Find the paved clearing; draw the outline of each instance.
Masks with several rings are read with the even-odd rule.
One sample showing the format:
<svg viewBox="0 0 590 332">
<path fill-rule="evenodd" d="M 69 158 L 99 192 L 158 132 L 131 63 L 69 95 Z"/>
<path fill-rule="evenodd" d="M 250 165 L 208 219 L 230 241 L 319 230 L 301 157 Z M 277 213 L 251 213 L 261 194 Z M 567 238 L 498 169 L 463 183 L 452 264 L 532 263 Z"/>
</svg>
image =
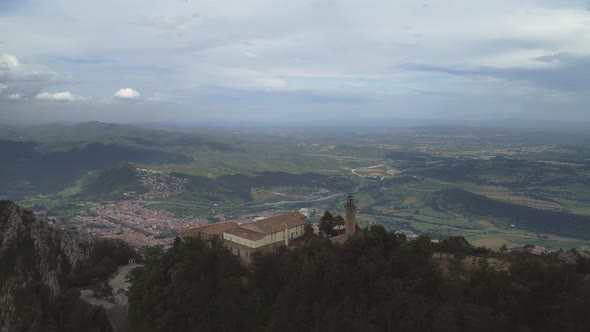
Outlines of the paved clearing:
<svg viewBox="0 0 590 332">
<path fill-rule="evenodd" d="M 137 267 L 143 266 L 140 264 L 131 264 L 129 265 L 120 266 L 116 274 L 109 282 L 110 286 L 115 290 L 119 288 L 123 289 L 127 289 L 130 285 L 130 284 L 126 279 L 126 278 L 130 271 Z"/>
<path fill-rule="evenodd" d="M 102 299 L 97 298 L 93 296 L 94 294 L 92 290 L 81 290 L 81 292 L 80 299 L 90 304 L 104 307 L 105 309 L 109 309 L 114 308 L 115 304 Z"/>
<path fill-rule="evenodd" d="M 117 272 L 113 278 L 109 280 L 109 284 L 114 291 L 120 288 L 126 290 L 130 285 L 126 278 L 130 271 L 137 267 L 143 266 L 140 264 L 132 264 L 119 267 Z M 113 308 L 117 304 L 95 297 L 94 296 L 94 291 L 87 289 L 81 290 L 81 294 L 80 298 L 84 301 L 93 305 L 98 305 L 104 307 L 105 309 L 109 309 Z"/>
</svg>

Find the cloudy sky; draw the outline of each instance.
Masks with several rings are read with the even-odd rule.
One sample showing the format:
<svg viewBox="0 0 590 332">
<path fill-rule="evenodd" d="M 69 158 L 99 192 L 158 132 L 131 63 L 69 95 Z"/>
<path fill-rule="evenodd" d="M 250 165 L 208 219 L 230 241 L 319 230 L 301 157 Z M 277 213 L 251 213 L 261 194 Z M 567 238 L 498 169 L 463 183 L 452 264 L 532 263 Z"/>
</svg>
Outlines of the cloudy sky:
<svg viewBox="0 0 590 332">
<path fill-rule="evenodd" d="M 201 122 L 226 120 L 251 122 L 272 121 L 312 121 L 336 119 L 363 120 L 402 119 L 460 119 L 475 120 L 500 119 L 590 120 L 590 2 L 585 0 L 466 0 L 382 1 L 314 0 L 309 1 L 247 0 L 184 1 L 122 0 L 81 1 L 77 0 L 0 0 L 0 123 L 93 120 L 127 122 L 142 121 Z"/>
</svg>

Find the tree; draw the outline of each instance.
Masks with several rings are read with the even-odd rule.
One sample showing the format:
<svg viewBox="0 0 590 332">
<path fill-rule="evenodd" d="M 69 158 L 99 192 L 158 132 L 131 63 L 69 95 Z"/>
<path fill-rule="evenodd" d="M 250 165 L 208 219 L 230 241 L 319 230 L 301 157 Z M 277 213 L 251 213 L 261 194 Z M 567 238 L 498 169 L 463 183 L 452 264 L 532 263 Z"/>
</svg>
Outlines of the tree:
<svg viewBox="0 0 590 332">
<path fill-rule="evenodd" d="M 304 237 L 306 237 L 306 238 L 314 234 L 314 230 L 312 225 L 310 223 L 306 223 L 304 226 Z"/>
<path fill-rule="evenodd" d="M 129 316 L 138 331 L 282 331 L 286 332 L 351 331 L 590 331 L 590 322 L 587 309 L 590 305 L 590 286 L 585 279 L 590 265 L 589 260 L 578 260 L 578 264 L 561 262 L 555 253 L 536 256 L 522 254 L 498 255 L 510 262 L 510 271 L 493 268 L 484 257 L 472 269 L 462 270 L 461 274 L 441 273 L 440 264 L 432 260 L 432 253 L 436 247 L 428 236 L 423 235 L 412 241 L 404 241 L 394 233 L 379 225 L 374 225 L 360 231 L 342 245 L 334 245 L 326 238 L 313 236 L 299 245 L 270 252 L 252 254 L 252 264 L 248 270 L 240 266 L 240 261 L 222 245 L 210 245 L 198 239 L 180 243 L 164 252 L 161 248 L 148 249 L 144 266 L 133 270 L 129 295 Z M 461 237 L 451 237 L 440 242 L 449 254 L 477 253 L 478 248 L 473 248 Z M 324 223 L 335 221 L 336 217 L 326 215 Z M 74 293 L 70 300 L 78 299 Z"/>
<path fill-rule="evenodd" d="M 452 236 L 447 238 L 440 241 L 439 246 L 439 251 L 446 253 L 448 258 L 449 254 L 453 254 L 455 258 L 462 259 L 468 252 L 471 247 L 469 243 L 464 237 L 460 236 Z"/>
<path fill-rule="evenodd" d="M 105 281 L 101 282 L 94 280 L 94 281 L 90 287 L 93 290 L 95 297 L 106 299 L 112 296 L 113 295 L 113 291 L 112 287 L 109 283 Z"/>
<path fill-rule="evenodd" d="M 150 252 L 151 256 L 146 259 L 144 266 L 133 270 L 130 278 L 132 285 L 129 290 L 129 317 L 134 326 L 141 331 L 233 331 L 237 330 L 250 331 L 248 321 L 253 314 L 245 303 L 246 297 L 243 280 L 246 272 L 241 265 L 237 257 L 221 246 L 212 247 L 200 239 L 191 239 L 162 252 L 158 248 Z"/>
<path fill-rule="evenodd" d="M 344 225 L 344 220 L 340 215 L 334 216 L 329 211 L 325 211 L 324 215 L 321 218 L 319 224 L 319 229 L 321 234 L 328 237 L 331 237 L 342 233 L 342 231 L 334 229 L 338 226 Z"/>
</svg>

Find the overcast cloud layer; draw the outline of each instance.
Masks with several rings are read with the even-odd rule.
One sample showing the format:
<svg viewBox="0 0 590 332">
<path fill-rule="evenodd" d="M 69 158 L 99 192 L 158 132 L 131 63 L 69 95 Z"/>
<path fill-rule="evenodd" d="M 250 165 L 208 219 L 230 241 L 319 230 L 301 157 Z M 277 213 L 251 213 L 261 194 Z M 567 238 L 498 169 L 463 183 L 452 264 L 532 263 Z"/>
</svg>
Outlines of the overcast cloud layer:
<svg viewBox="0 0 590 332">
<path fill-rule="evenodd" d="M 291 1 L 266 0 L 252 1 L 151 1 L 1 0 L 0 8 L 0 122 L 79 121 L 89 120 L 194 122 L 228 120 L 235 121 L 310 121 L 336 119 L 428 118 L 433 119 L 491 119 L 518 118 L 577 121 L 590 119 L 590 2 L 582 0 L 539 0 L 357 1 L 337 0 Z"/>
</svg>

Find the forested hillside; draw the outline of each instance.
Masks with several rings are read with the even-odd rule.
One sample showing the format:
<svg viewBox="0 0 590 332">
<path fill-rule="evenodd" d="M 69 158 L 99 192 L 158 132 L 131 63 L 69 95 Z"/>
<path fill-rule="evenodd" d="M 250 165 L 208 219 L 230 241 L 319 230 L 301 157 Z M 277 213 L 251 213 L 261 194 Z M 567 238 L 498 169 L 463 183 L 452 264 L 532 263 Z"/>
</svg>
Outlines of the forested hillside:
<svg viewBox="0 0 590 332">
<path fill-rule="evenodd" d="M 590 216 L 577 215 L 570 213 L 559 211 L 554 211 L 543 209 L 538 209 L 526 206 L 493 200 L 484 196 L 459 189 L 453 189 L 439 192 L 434 196 L 429 204 L 434 210 L 443 211 L 447 209 L 454 210 L 461 212 L 466 212 L 475 216 L 487 216 L 492 217 L 507 224 L 513 225 L 536 232 L 552 232 L 555 234 L 590 239 Z"/>
<path fill-rule="evenodd" d="M 240 266 L 238 259 L 216 242 L 212 246 L 196 240 L 180 244 L 165 252 L 154 250 L 149 253 L 145 267 L 134 271 L 130 293 L 130 315 L 138 331 L 430 331 L 589 331 L 590 283 L 586 277 L 590 271 L 590 259 L 577 255 L 577 262 L 568 264 L 559 259 L 557 254 L 538 256 L 507 254 L 500 257 L 509 266 L 504 269 L 492 267 L 488 262 L 488 250 L 469 247 L 462 238 L 453 238 L 438 245 L 423 236 L 411 242 L 378 226 L 361 231 L 342 246 L 334 245 L 324 238 L 311 236 L 296 244 L 297 248 L 254 257 L 251 270 Z M 433 255 L 434 250 L 454 254 L 457 259 L 451 261 L 451 270 L 443 273 L 444 255 Z M 467 254 L 472 255 L 475 268 L 463 272 L 457 262 Z"/>
<path fill-rule="evenodd" d="M 184 164 L 194 160 L 187 151 L 197 150 L 216 151 L 232 151 L 234 147 L 224 143 L 208 140 L 196 134 L 191 134 L 131 126 L 96 122 L 89 122 L 73 125 L 50 124 L 38 126 L 18 127 L 5 127 L 0 134 L 0 180 L 5 184 L 0 190 L 0 197 L 4 196 L 13 199 L 21 199 L 26 195 L 54 193 L 66 188 L 88 172 L 112 168 L 124 163 L 134 163 L 147 165 L 160 164 Z"/>
</svg>

